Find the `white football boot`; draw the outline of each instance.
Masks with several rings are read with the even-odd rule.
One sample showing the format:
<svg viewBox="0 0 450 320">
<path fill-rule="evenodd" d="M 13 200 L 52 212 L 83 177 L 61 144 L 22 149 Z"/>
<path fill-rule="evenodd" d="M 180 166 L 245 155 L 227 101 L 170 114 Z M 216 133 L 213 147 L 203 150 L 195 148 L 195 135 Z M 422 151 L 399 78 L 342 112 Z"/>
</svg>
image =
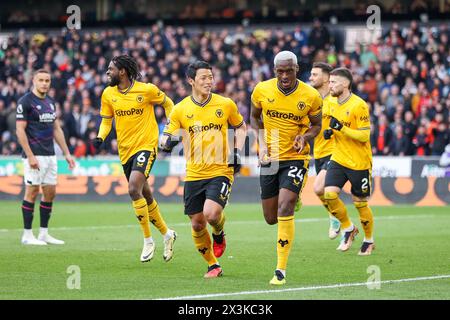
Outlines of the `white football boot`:
<svg viewBox="0 0 450 320">
<path fill-rule="evenodd" d="M 144 240 L 144 244 L 140 259 L 141 262 L 146 262 L 150 261 L 153 257 L 155 250 L 155 244 L 152 240 L 152 242 L 148 242 Z"/>
</svg>

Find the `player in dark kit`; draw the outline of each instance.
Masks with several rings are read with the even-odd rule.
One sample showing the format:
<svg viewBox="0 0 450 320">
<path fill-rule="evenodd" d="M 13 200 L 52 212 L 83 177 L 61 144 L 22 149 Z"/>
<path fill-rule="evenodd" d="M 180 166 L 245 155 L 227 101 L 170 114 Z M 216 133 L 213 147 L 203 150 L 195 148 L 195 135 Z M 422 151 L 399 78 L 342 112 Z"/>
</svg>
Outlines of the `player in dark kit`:
<svg viewBox="0 0 450 320">
<path fill-rule="evenodd" d="M 16 133 L 23 150 L 22 154 L 24 167 L 25 194 L 22 206 L 24 225 L 24 232 L 22 238 L 22 244 L 29 245 L 64 244 L 64 241 L 56 239 L 48 234 L 48 225 L 56 192 L 57 174 L 57 161 L 53 141 L 55 140 L 61 148 L 71 170 L 76 165 L 70 154 L 61 128 L 56 115 L 55 101 L 47 95 L 51 82 L 51 77 L 48 71 L 41 69 L 36 71 L 33 77 L 33 90 L 19 99 L 16 112 Z M 32 232 L 34 205 L 41 186 L 43 195 L 40 204 L 40 231 L 37 239 Z"/>
</svg>

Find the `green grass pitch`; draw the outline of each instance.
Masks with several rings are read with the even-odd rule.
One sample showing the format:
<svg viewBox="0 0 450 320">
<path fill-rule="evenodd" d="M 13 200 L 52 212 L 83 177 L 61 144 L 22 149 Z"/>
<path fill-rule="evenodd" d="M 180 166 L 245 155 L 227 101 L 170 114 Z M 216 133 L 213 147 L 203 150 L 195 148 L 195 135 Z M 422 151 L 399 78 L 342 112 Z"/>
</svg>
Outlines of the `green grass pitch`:
<svg viewBox="0 0 450 320">
<path fill-rule="evenodd" d="M 327 215 L 323 207 L 304 207 L 296 216 L 296 238 L 289 260 L 287 272 L 287 284 L 281 288 L 268 285 L 276 265 L 276 226 L 269 226 L 263 220 L 260 204 L 240 204 L 230 203 L 226 209 L 227 250 L 220 260 L 225 275 L 220 279 L 202 279 L 207 267 L 193 245 L 188 218 L 183 213 L 181 204 L 160 204 L 166 223 L 178 233 L 173 260 L 167 263 L 162 258 L 163 240 L 157 229 L 151 227 L 157 246 L 153 260 L 147 263 L 140 263 L 139 258 L 142 247 L 142 236 L 130 203 L 65 203 L 56 201 L 50 225 L 51 234 L 67 242 L 64 246 L 21 246 L 22 221 L 19 201 L 0 201 L 0 299 L 145 299 L 176 298 L 189 299 L 199 295 L 201 299 L 287 299 L 450 299 L 450 277 L 434 278 L 429 277 L 450 275 L 450 208 L 402 206 L 386 207 L 374 207 L 376 249 L 371 257 L 356 256 L 363 237 L 362 227 L 353 247 L 346 253 L 335 251 L 339 240 L 329 241 Z M 71 277 L 69 266 L 78 266 L 80 271 L 80 289 L 68 289 Z M 373 270 L 380 270 L 380 289 L 369 289 L 365 284 L 374 275 Z M 349 212 L 356 225 L 360 226 L 356 210 L 349 206 Z M 34 232 L 36 236 L 39 223 L 38 206 L 36 205 Z M 402 279 L 411 279 L 404 282 L 387 282 Z"/>
</svg>

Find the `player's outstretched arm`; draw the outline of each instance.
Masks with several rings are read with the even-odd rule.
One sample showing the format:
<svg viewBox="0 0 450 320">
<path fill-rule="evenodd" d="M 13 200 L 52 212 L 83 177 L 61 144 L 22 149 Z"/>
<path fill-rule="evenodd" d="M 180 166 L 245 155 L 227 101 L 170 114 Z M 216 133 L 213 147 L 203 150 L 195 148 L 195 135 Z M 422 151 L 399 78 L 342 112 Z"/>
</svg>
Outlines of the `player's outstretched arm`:
<svg viewBox="0 0 450 320">
<path fill-rule="evenodd" d="M 112 128 L 112 122 L 113 118 L 111 117 L 102 117 L 102 119 L 97 137 L 94 139 L 93 144 L 96 149 L 98 149 L 109 134 Z"/>
<path fill-rule="evenodd" d="M 339 131 L 343 134 L 353 139 L 364 143 L 365 142 L 369 141 L 370 137 L 370 127 L 364 127 L 356 129 L 352 129 L 348 127 L 343 125 L 339 120 L 333 117 L 332 116 L 330 122 L 330 126 L 333 130 L 337 130 Z"/>
<path fill-rule="evenodd" d="M 156 85 L 149 83 L 148 86 L 148 91 L 150 99 L 150 103 L 155 106 L 160 106 L 164 108 L 165 112 L 166 118 L 169 118 L 170 115 L 174 106 L 174 104 L 171 98 L 166 95 L 163 91 L 159 89 Z"/>
<path fill-rule="evenodd" d="M 170 115 L 174 106 L 174 103 L 171 98 L 170 98 L 166 95 L 165 94 L 165 99 L 163 103 L 160 105 L 164 108 L 166 117 L 167 119 Z"/>
<path fill-rule="evenodd" d="M 352 129 L 348 127 L 344 126 L 341 130 L 342 133 L 351 138 L 355 140 L 357 140 L 364 143 L 365 142 L 369 141 L 370 137 L 370 128 L 366 128 Z"/>
</svg>

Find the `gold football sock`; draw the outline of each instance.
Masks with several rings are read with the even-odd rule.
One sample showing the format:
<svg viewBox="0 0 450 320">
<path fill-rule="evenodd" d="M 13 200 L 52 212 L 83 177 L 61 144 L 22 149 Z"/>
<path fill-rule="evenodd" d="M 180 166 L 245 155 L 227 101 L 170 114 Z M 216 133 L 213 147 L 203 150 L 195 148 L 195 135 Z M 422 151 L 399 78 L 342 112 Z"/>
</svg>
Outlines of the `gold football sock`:
<svg viewBox="0 0 450 320">
<path fill-rule="evenodd" d="M 360 220 L 362 226 L 364 230 L 365 235 L 365 239 L 369 242 L 373 242 L 373 227 L 374 225 L 373 220 L 373 216 L 372 211 L 368 205 L 367 201 L 356 202 L 355 200 L 354 204 L 356 208 L 359 212 Z"/>
<path fill-rule="evenodd" d="M 328 211 L 330 219 L 334 219 L 337 220 L 336 216 L 335 218 L 334 216 L 330 211 L 327 200 L 326 200 L 324 195 L 320 195 L 319 198 L 321 201 L 326 210 Z"/>
<path fill-rule="evenodd" d="M 132 201 L 133 206 L 136 216 L 138 219 L 145 238 L 147 238 L 151 236 L 149 221 L 147 209 L 147 203 L 144 197 L 135 201 Z"/>
<path fill-rule="evenodd" d="M 325 198 L 328 204 L 329 211 L 341 222 L 341 230 L 345 230 L 351 227 L 352 223 L 348 215 L 345 205 L 336 192 L 325 192 Z"/>
<path fill-rule="evenodd" d="M 329 213 L 330 211 L 328 205 L 328 204 L 327 200 L 326 200 L 324 195 L 320 195 L 319 198 L 321 201 L 323 205 L 326 209 Z"/>
<path fill-rule="evenodd" d="M 152 203 L 148 205 L 148 209 L 149 221 L 159 230 L 162 235 L 166 234 L 168 230 L 167 226 L 160 212 L 158 204 L 154 198 Z"/>
<path fill-rule="evenodd" d="M 222 212 L 218 221 L 216 224 L 211 224 L 212 228 L 212 232 L 214 235 L 218 235 L 223 231 L 225 220 L 225 216 L 224 212 Z"/>
<path fill-rule="evenodd" d="M 198 232 L 192 229 L 191 228 L 192 236 L 195 246 L 202 256 L 207 262 L 209 267 L 210 266 L 214 264 L 218 264 L 218 260 L 217 259 L 214 255 L 212 248 L 212 244 L 210 236 L 208 232 L 207 228 L 206 228 Z"/>
<path fill-rule="evenodd" d="M 295 222 L 293 214 L 292 216 L 278 217 L 278 225 L 277 248 L 277 269 L 282 270 L 286 270 L 288 259 L 292 245 L 294 241 L 295 229 Z"/>
</svg>

